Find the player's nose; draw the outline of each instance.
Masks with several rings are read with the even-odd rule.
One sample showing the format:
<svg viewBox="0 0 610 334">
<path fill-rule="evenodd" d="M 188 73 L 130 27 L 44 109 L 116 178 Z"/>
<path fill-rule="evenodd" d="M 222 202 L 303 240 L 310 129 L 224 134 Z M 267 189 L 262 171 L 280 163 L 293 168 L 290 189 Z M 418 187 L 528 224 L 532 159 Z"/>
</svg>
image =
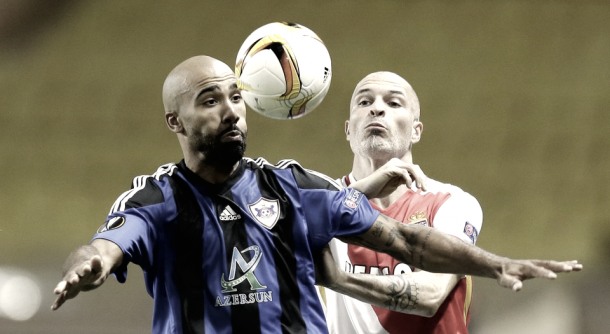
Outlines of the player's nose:
<svg viewBox="0 0 610 334">
<path fill-rule="evenodd" d="M 385 115 L 385 108 L 384 104 L 381 101 L 377 100 L 372 103 L 370 107 L 371 107 L 370 112 L 369 110 L 370 115 L 374 117 L 381 116 Z"/>
<path fill-rule="evenodd" d="M 240 118 L 239 114 L 237 111 L 238 105 L 229 100 L 225 105 L 224 111 L 223 120 L 226 123 L 233 124 L 238 122 Z"/>
</svg>

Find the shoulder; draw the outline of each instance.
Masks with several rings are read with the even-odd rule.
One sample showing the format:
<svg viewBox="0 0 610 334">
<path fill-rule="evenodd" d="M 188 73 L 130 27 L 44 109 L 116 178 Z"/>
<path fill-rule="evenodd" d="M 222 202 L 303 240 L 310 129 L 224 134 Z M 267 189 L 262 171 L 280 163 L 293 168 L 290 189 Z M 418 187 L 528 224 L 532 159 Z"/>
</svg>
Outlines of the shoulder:
<svg viewBox="0 0 610 334">
<path fill-rule="evenodd" d="M 286 159 L 281 160 L 275 164 L 272 164 L 263 158 L 260 157 L 256 159 L 244 158 L 244 159 L 249 169 L 262 169 L 266 171 L 279 172 L 288 172 L 293 175 L 298 187 L 304 189 L 318 189 L 337 190 L 341 189 L 341 185 L 332 178 L 322 173 L 305 168 L 299 164 L 296 160 Z"/>
<path fill-rule="evenodd" d="M 440 206 L 434 217 L 434 227 L 447 233 L 455 236 L 469 243 L 476 244 L 477 239 L 481 230 L 483 222 L 483 214 L 482 209 L 478 201 L 475 197 L 458 187 L 450 184 L 444 183 L 428 179 L 428 190 L 440 192 L 450 195 Z"/>
<path fill-rule="evenodd" d="M 482 216 L 482 209 L 479 202 L 473 195 L 454 185 L 437 181 L 432 179 L 428 179 L 427 187 L 428 191 L 421 194 L 424 196 L 428 194 L 442 195 L 443 200 L 439 208 L 442 212 L 448 213 L 452 216 L 460 216 L 466 214 L 476 217 Z M 479 220 L 479 218 L 472 218 L 475 220 Z"/>
<path fill-rule="evenodd" d="M 427 193 L 449 193 L 452 197 L 456 197 L 468 201 L 473 201 L 478 203 L 477 199 L 472 195 L 459 187 L 451 184 L 442 182 L 429 178 L 427 184 L 427 189 L 428 187 Z"/>
<path fill-rule="evenodd" d="M 140 175 L 135 177 L 132 182 L 132 188 L 136 188 L 141 186 L 147 181 L 154 180 L 161 181 L 166 177 L 170 177 L 174 175 L 178 170 L 178 166 L 174 163 L 169 163 L 159 166 L 156 171 L 149 175 Z"/>
<path fill-rule="evenodd" d="M 146 206 L 163 202 L 165 199 L 163 188 L 171 182 L 173 176 L 177 174 L 178 166 L 174 163 L 169 163 L 158 167 L 156 171 L 149 175 L 140 175 L 133 178 L 130 190 L 126 191 L 118 197 L 111 208 L 110 213 L 120 211 L 124 211 L 130 208 Z"/>
</svg>

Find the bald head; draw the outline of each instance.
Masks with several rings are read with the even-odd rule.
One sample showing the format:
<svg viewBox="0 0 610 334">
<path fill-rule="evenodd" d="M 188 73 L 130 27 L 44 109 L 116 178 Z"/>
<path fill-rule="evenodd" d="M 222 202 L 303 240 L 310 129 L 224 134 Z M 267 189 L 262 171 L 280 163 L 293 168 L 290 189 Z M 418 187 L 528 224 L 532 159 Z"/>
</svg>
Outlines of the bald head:
<svg viewBox="0 0 610 334">
<path fill-rule="evenodd" d="M 212 57 L 202 55 L 189 58 L 178 65 L 171 71 L 164 82 L 162 94 L 165 112 L 179 111 L 185 96 L 188 92 L 193 92 L 193 88 L 197 85 L 199 85 L 212 78 L 235 76 L 233 70 L 226 64 Z"/>
<path fill-rule="evenodd" d="M 352 96 L 350 106 L 350 110 L 353 109 L 356 95 L 363 90 L 363 86 L 370 84 L 375 84 L 387 86 L 391 89 L 394 87 L 399 90 L 404 92 L 408 103 L 408 106 L 412 111 L 415 120 L 419 120 L 420 116 L 420 107 L 418 98 L 412 86 L 402 77 L 392 72 L 382 71 L 372 73 L 364 77 L 357 85 Z"/>
</svg>

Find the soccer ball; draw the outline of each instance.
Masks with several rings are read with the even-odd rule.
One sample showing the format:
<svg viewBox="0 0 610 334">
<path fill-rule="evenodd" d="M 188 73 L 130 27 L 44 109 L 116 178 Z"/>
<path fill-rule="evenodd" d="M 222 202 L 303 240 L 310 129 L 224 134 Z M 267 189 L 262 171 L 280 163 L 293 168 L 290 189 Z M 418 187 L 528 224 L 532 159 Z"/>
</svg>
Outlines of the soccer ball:
<svg viewBox="0 0 610 334">
<path fill-rule="evenodd" d="M 299 24 L 282 22 L 274 22 L 263 26 L 257 29 L 248 36 L 242 45 L 237 55 L 235 71 L 244 101 L 255 111 L 267 117 L 278 119 L 291 119 L 301 117 L 310 112 L 320 104 L 328 92 L 332 76 L 330 55 L 322 40 L 311 30 Z"/>
</svg>

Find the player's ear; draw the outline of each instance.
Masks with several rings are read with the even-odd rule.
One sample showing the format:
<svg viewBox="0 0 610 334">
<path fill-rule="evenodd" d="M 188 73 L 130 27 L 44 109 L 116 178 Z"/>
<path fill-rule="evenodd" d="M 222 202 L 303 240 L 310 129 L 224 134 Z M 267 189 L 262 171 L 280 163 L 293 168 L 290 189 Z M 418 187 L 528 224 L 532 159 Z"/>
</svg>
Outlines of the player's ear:
<svg viewBox="0 0 610 334">
<path fill-rule="evenodd" d="M 170 130 L 171 131 L 175 133 L 181 133 L 183 130 L 183 126 L 179 117 L 178 113 L 175 111 L 170 111 L 165 113 L 166 124 Z"/>
<path fill-rule="evenodd" d="M 413 129 L 412 133 L 411 142 L 414 144 L 420 141 L 423 130 L 423 123 L 418 121 L 414 121 L 413 124 Z"/>
<path fill-rule="evenodd" d="M 345 123 L 345 129 L 346 139 L 349 140 L 350 133 L 349 124 L 349 120 L 346 120 Z"/>
</svg>

